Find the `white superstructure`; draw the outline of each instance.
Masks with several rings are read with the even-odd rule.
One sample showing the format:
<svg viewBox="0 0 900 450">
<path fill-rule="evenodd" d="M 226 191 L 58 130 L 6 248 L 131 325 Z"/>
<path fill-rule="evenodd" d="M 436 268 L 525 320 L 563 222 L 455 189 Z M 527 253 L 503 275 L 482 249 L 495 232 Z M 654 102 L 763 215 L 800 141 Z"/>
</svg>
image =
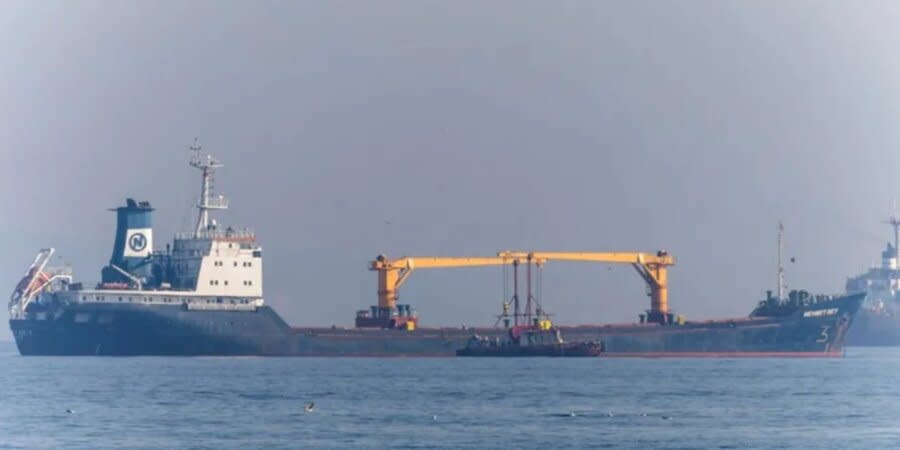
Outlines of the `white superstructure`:
<svg viewBox="0 0 900 450">
<path fill-rule="evenodd" d="M 74 283 L 69 272 L 63 274 L 53 273 L 46 267 L 53 250 L 42 250 L 9 300 L 11 314 L 22 316 L 30 303 L 102 303 L 142 305 L 180 305 L 188 309 L 214 309 L 237 310 L 253 309 L 263 305 L 262 274 L 262 249 L 256 241 L 255 234 L 248 230 L 220 229 L 210 212 L 227 209 L 227 200 L 222 196 L 212 196 L 213 170 L 224 166 L 210 155 L 201 153 L 201 148 L 194 142 L 190 164 L 202 171 L 201 196 L 197 204 L 199 214 L 194 231 L 176 234 L 172 247 L 166 246 L 166 251 L 154 251 L 153 246 L 149 203 L 129 200 L 127 206 L 119 208 L 117 240 L 112 259 L 103 276 L 104 280 L 92 289 L 86 289 L 79 283 Z"/>
<path fill-rule="evenodd" d="M 864 307 L 870 311 L 888 314 L 900 314 L 900 272 L 900 268 L 897 263 L 900 259 L 900 219 L 892 215 L 885 223 L 892 226 L 894 233 L 894 244 L 887 243 L 885 249 L 882 253 L 881 266 L 873 267 L 863 274 L 848 279 L 846 289 L 848 293 L 861 292 L 867 293 Z"/>
</svg>

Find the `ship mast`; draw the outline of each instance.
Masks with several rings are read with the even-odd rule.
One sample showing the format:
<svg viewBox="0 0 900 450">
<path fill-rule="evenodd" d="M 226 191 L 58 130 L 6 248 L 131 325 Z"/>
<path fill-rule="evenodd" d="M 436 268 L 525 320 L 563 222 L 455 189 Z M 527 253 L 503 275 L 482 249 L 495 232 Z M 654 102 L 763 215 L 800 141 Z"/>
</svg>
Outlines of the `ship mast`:
<svg viewBox="0 0 900 450">
<path fill-rule="evenodd" d="M 784 298 L 785 283 L 783 262 L 782 258 L 784 246 L 784 242 L 783 238 L 784 232 L 783 222 L 779 221 L 777 229 L 778 232 L 777 237 L 777 295 L 779 300 Z"/>
<path fill-rule="evenodd" d="M 201 195 L 197 207 L 199 211 L 197 223 L 195 229 L 195 238 L 201 238 L 202 233 L 215 227 L 215 220 L 210 225 L 209 210 L 222 210 L 227 209 L 228 205 L 227 199 L 221 195 L 214 197 L 212 193 L 213 176 L 216 168 L 220 168 L 224 166 L 223 164 L 208 153 L 201 153 L 202 148 L 195 137 L 194 143 L 189 148 L 192 152 L 190 163 L 191 166 L 202 171 Z"/>
</svg>

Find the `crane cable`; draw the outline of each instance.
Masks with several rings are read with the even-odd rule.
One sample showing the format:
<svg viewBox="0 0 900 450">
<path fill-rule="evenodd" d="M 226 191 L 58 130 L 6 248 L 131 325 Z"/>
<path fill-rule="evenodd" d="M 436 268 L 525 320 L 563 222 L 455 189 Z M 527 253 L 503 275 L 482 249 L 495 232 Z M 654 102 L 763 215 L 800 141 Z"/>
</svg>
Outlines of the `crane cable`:
<svg viewBox="0 0 900 450">
<path fill-rule="evenodd" d="M 508 272 L 509 272 L 507 264 L 502 264 L 502 286 L 503 291 L 502 295 L 502 304 L 506 304 L 509 300 L 509 282 L 508 277 L 509 279 Z"/>
<path fill-rule="evenodd" d="M 535 300 L 536 306 L 540 312 L 538 315 L 539 319 L 541 315 L 546 315 L 542 305 L 542 285 L 543 287 L 542 279 L 543 269 L 541 264 L 535 266 L 537 267 L 536 275 L 536 295 Z"/>
</svg>

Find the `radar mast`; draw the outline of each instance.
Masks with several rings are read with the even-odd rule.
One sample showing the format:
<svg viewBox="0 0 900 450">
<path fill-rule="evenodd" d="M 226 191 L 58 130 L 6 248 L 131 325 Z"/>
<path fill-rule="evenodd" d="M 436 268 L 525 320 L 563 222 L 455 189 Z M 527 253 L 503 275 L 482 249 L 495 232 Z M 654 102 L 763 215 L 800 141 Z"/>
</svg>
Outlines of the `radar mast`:
<svg viewBox="0 0 900 450">
<path fill-rule="evenodd" d="M 209 210 L 223 210 L 228 208 L 228 200 L 222 195 L 214 196 L 212 192 L 213 188 L 213 182 L 215 169 L 225 167 L 220 161 L 214 158 L 211 154 L 202 152 L 202 148 L 199 143 L 196 137 L 194 142 L 189 148 L 192 153 L 190 163 L 191 166 L 202 171 L 201 195 L 197 207 L 199 210 L 198 218 L 194 233 L 196 238 L 201 238 L 204 232 L 213 230 L 215 227 L 215 220 L 210 221 L 209 214 Z"/>
<path fill-rule="evenodd" d="M 784 248 L 784 228 L 783 224 L 780 220 L 777 227 L 778 234 L 777 235 L 777 295 L 780 300 L 785 298 L 785 282 L 784 269 L 782 257 Z"/>
</svg>

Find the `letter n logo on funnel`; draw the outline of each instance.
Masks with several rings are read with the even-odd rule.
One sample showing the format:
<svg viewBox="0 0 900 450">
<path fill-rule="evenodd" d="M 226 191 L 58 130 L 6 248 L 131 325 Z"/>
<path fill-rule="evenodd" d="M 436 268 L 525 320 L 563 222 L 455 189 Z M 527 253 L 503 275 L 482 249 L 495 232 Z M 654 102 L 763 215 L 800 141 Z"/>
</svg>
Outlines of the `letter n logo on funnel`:
<svg viewBox="0 0 900 450">
<path fill-rule="evenodd" d="M 146 247 L 146 243 L 147 239 L 142 233 L 136 233 L 131 236 L 129 242 L 129 246 L 132 251 L 139 252 L 143 251 Z"/>
<path fill-rule="evenodd" d="M 144 257 L 150 255 L 152 248 L 152 229 L 129 229 L 126 238 L 126 244 L 123 256 L 126 257 Z"/>
</svg>

